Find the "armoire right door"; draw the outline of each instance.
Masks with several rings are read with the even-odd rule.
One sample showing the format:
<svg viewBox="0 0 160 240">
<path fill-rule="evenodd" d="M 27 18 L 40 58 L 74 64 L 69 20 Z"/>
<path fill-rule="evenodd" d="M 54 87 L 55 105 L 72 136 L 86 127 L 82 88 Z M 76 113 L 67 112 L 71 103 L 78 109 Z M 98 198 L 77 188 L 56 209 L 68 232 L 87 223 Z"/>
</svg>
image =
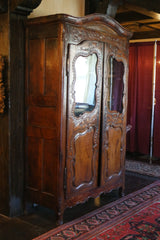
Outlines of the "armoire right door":
<svg viewBox="0 0 160 240">
<path fill-rule="evenodd" d="M 103 91 L 103 98 L 102 131 L 102 154 L 101 159 L 102 163 L 101 174 L 101 185 L 109 184 L 112 183 L 117 184 L 121 184 L 123 180 L 124 172 L 124 163 L 126 144 L 126 106 L 127 98 L 126 100 L 127 92 L 127 82 L 126 82 L 128 71 L 126 58 L 122 52 L 117 47 L 106 44 L 104 62 L 104 68 Z"/>
</svg>

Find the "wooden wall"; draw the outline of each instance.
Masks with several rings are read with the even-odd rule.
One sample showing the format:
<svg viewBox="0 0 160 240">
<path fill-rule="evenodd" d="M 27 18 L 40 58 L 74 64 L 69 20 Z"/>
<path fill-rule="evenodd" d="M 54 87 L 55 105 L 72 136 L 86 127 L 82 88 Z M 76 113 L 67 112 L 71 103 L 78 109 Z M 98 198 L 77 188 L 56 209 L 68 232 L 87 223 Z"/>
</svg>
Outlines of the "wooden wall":
<svg viewBox="0 0 160 240">
<path fill-rule="evenodd" d="M 5 113 L 0 115 L 0 213 L 2 213 L 11 216 L 16 216 L 21 214 L 24 208 L 23 204 L 24 200 L 24 91 L 25 73 L 24 75 L 25 67 L 25 21 L 27 20 L 27 16 L 33 8 L 37 7 L 40 4 L 41 0 L 34 0 L 30 1 L 20 0 L 14 0 L 14 8 L 8 0 L 8 8 L 3 9 L 1 8 L 4 3 L 4 0 L 0 0 L 0 53 L 5 59 L 5 70 L 3 74 L 5 88 L 6 102 Z M 6 7 L 7 4 L 3 5 Z"/>
<path fill-rule="evenodd" d="M 0 27 L 1 31 L 0 38 L 0 53 L 5 59 L 5 65 L 3 73 L 3 81 L 5 88 L 5 109 L 4 114 L 0 114 L 0 193 L 0 212 L 12 216 L 16 215 L 21 212 L 23 208 L 22 205 L 23 194 L 24 180 L 24 138 L 23 134 L 24 130 L 24 112 L 24 50 L 25 46 L 24 37 L 24 20 L 25 18 L 14 13 L 4 13 L 0 15 Z"/>
<path fill-rule="evenodd" d="M 7 106 L 5 109 L 5 113 L 0 115 L 0 211 L 7 214 L 6 210 L 7 211 L 9 203 L 9 188 L 8 184 L 9 184 L 8 180 L 9 176 L 8 168 L 9 160 L 9 127 L 8 118 L 9 118 Z M 6 59 L 10 58 L 9 57 L 9 27 L 8 29 L 9 24 L 8 13 L 4 13 L 0 15 L 0 55 L 5 56 Z M 5 86 L 5 93 L 9 92 L 8 91 L 8 87 L 9 83 L 8 78 L 4 79 L 3 83 Z M 7 72 L 7 68 L 6 71 L 6 76 L 8 75 Z M 6 104 L 9 101 L 5 101 Z"/>
</svg>

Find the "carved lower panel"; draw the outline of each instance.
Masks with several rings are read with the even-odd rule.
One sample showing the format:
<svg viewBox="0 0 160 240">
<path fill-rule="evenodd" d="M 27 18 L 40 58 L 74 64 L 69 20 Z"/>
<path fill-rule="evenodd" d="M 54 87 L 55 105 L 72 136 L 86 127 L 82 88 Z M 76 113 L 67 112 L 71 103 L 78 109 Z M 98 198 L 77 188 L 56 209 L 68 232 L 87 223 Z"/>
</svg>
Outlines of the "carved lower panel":
<svg viewBox="0 0 160 240">
<path fill-rule="evenodd" d="M 108 169 L 106 175 L 106 177 L 109 177 L 113 175 L 114 174 L 119 174 L 119 173 L 121 169 L 121 139 L 122 133 L 121 128 L 116 128 L 110 127 L 112 128 L 109 128 L 107 133 L 108 137 L 108 147 L 107 151 L 108 159 Z"/>
<path fill-rule="evenodd" d="M 74 138 L 72 142 L 73 146 L 73 150 L 72 163 L 71 169 L 73 178 L 72 179 L 72 187 L 74 190 L 78 190 L 78 189 L 90 186 L 93 183 L 95 175 L 95 171 L 94 167 L 95 163 L 95 158 L 94 145 L 95 147 L 94 140 L 94 134 L 95 132 L 93 127 L 90 127 L 90 128 L 81 133 L 77 133 Z"/>
<path fill-rule="evenodd" d="M 110 180 L 116 176 L 120 176 L 122 173 L 122 165 L 123 165 L 122 161 L 122 157 L 124 149 L 123 142 L 123 131 L 121 127 L 119 126 L 108 126 L 105 131 L 103 143 L 103 151 L 102 160 L 101 179 L 101 184 L 105 184 L 108 180 Z"/>
</svg>

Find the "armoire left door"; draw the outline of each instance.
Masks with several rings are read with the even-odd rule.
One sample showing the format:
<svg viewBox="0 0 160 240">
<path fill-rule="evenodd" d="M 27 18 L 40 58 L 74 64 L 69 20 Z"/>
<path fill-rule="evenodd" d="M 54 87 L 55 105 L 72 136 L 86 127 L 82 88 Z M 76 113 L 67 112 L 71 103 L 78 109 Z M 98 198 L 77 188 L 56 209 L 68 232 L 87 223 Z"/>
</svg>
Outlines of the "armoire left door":
<svg viewBox="0 0 160 240">
<path fill-rule="evenodd" d="M 94 41 L 85 41 L 76 45 L 70 44 L 68 54 L 68 78 L 69 82 L 68 91 L 68 106 L 67 139 L 67 148 L 66 171 L 67 180 L 66 189 L 66 199 L 80 199 L 88 196 L 88 191 L 97 187 L 98 186 L 99 156 L 101 116 L 102 79 L 103 67 L 103 43 Z"/>
</svg>

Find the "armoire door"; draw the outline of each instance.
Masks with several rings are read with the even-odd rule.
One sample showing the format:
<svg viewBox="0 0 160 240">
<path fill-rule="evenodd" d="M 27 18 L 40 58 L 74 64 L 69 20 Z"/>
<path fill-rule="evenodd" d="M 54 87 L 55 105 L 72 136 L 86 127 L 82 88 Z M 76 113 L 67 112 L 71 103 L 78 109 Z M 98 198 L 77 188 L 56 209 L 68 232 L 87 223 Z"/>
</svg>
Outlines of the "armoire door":
<svg viewBox="0 0 160 240">
<path fill-rule="evenodd" d="M 127 69 L 126 61 L 123 58 L 121 53 L 116 53 L 106 47 L 105 51 L 104 70 L 103 93 L 103 104 L 102 127 L 102 153 L 101 160 L 102 158 L 101 177 L 101 185 L 110 184 L 111 182 L 115 184 L 115 181 L 119 181 L 119 177 L 123 174 L 124 159 L 125 153 L 125 140 L 126 132 L 125 128 L 126 120 L 126 82 L 124 85 L 124 79 L 126 79 Z M 114 49 L 114 46 L 111 47 Z"/>
<path fill-rule="evenodd" d="M 68 79 L 69 80 L 68 93 L 68 112 L 67 135 L 67 148 L 66 171 L 67 180 L 66 193 L 66 198 L 69 199 L 96 187 L 98 183 L 99 150 L 101 114 L 101 103 L 102 85 L 103 43 L 84 41 L 83 43 L 76 45 L 69 45 Z"/>
</svg>

